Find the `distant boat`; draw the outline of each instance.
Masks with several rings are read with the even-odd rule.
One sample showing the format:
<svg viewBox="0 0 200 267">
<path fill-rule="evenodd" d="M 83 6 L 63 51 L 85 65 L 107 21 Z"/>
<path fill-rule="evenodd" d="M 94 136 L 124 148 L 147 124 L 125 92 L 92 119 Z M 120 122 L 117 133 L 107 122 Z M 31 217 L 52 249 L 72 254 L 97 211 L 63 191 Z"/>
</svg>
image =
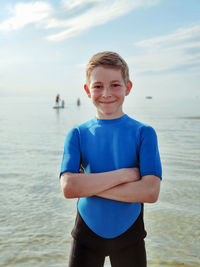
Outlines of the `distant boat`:
<svg viewBox="0 0 200 267">
<path fill-rule="evenodd" d="M 53 106 L 53 109 L 63 109 L 65 107 L 63 106 Z"/>
<path fill-rule="evenodd" d="M 146 99 L 152 99 L 152 96 L 146 96 Z"/>
</svg>

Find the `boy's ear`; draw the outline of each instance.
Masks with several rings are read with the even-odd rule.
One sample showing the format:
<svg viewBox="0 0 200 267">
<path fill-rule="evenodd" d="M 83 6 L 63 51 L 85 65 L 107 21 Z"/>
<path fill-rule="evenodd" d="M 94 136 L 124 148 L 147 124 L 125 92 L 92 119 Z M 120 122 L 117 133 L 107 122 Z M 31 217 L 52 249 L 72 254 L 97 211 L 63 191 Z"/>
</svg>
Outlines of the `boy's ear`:
<svg viewBox="0 0 200 267">
<path fill-rule="evenodd" d="M 89 89 L 87 85 L 88 84 L 84 84 L 84 89 L 89 98 L 91 98 L 91 94 Z"/>
<path fill-rule="evenodd" d="M 126 96 L 129 95 L 130 92 L 132 87 L 132 82 L 130 81 L 129 80 L 126 86 L 126 95 L 125 93 Z"/>
</svg>

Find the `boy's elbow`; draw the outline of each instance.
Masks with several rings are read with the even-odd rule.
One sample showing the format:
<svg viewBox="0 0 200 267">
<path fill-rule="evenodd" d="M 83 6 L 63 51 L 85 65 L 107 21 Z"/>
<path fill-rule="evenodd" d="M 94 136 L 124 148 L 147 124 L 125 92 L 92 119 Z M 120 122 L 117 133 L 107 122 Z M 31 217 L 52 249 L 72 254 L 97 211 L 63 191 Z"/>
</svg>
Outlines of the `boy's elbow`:
<svg viewBox="0 0 200 267">
<path fill-rule="evenodd" d="M 154 203 L 158 201 L 159 194 L 159 190 L 154 188 L 150 189 L 152 190 L 149 190 L 148 198 L 147 202 L 150 203 Z"/>
<path fill-rule="evenodd" d="M 75 198 L 75 197 L 72 190 L 71 186 L 69 185 L 69 181 L 62 189 L 63 194 L 65 198 L 70 199 Z"/>
<path fill-rule="evenodd" d="M 160 188 L 160 179 L 158 177 L 151 175 L 146 175 L 148 176 L 144 176 L 142 180 L 143 180 L 144 184 L 144 188 L 146 193 L 146 197 L 144 202 L 149 203 L 153 203 L 157 202 L 159 196 Z"/>
<path fill-rule="evenodd" d="M 64 197 L 68 199 L 73 198 L 75 198 L 74 192 L 73 179 L 70 175 L 70 173 L 65 173 L 65 174 L 61 176 L 61 182 L 60 180 L 61 186 L 61 187 Z"/>
</svg>

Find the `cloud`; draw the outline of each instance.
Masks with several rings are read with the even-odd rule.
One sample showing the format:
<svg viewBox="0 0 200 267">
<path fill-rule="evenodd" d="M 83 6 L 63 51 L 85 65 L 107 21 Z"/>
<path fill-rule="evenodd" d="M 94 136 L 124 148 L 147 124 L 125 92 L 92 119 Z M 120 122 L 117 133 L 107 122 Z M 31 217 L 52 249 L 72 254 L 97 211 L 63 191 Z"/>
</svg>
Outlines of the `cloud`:
<svg viewBox="0 0 200 267">
<path fill-rule="evenodd" d="M 43 20 L 49 16 L 51 15 L 52 9 L 50 5 L 48 3 L 44 2 L 34 2 L 30 3 L 20 3 L 16 4 L 12 10 L 13 16 L 9 19 L 0 24 L 0 30 L 16 30 L 20 29 L 24 27 L 28 24 L 38 22 Z"/>
<path fill-rule="evenodd" d="M 141 41 L 137 43 L 138 46 L 145 47 L 151 47 L 155 46 L 156 48 L 163 47 L 178 46 L 188 42 L 191 43 L 191 40 L 195 42 L 198 41 L 199 43 L 200 39 L 200 25 L 198 25 L 188 28 L 183 28 L 176 30 L 177 31 L 173 33 L 168 35 L 150 39 Z"/>
<path fill-rule="evenodd" d="M 107 23 L 107 22 L 126 14 L 132 10 L 141 7 L 152 6 L 157 4 L 160 2 L 157 0 L 112 0 L 108 1 L 104 0 L 76 0 L 74 1 L 64 1 L 65 6 L 71 9 L 77 6 L 84 6 L 88 4 L 93 4 L 92 7 L 77 16 L 76 17 L 64 20 L 59 20 L 53 19 L 48 22 L 47 28 L 60 27 L 66 27 L 67 29 L 58 33 L 48 36 L 47 39 L 53 41 L 60 41 L 77 35 L 85 30 L 95 26 Z"/>
<path fill-rule="evenodd" d="M 88 5 L 89 4 L 99 3 L 103 1 L 101 0 L 62 0 L 62 2 L 63 6 L 70 10 L 71 9 L 77 8 L 79 9 L 84 7 Z"/>
<path fill-rule="evenodd" d="M 162 36 L 141 41 L 135 44 L 142 51 L 142 55 L 137 56 L 129 58 L 129 61 L 139 73 L 150 74 L 164 72 L 180 71 L 185 69 L 190 70 L 200 68 L 200 25 L 198 25 L 188 28 L 182 28 L 177 30 L 173 33 L 168 35 Z"/>
<path fill-rule="evenodd" d="M 0 24 L 0 30 L 17 30 L 22 28 L 31 23 L 37 23 L 38 26 L 44 30 L 54 29 L 55 33 L 47 36 L 47 39 L 51 41 L 60 41 L 75 36 L 88 29 L 108 22 L 126 14 L 132 10 L 141 7 L 150 7 L 158 4 L 160 0 L 86 0 L 60 0 L 61 5 L 54 8 L 47 2 L 41 1 L 25 3 L 17 3 L 12 10 L 13 16 Z"/>
</svg>

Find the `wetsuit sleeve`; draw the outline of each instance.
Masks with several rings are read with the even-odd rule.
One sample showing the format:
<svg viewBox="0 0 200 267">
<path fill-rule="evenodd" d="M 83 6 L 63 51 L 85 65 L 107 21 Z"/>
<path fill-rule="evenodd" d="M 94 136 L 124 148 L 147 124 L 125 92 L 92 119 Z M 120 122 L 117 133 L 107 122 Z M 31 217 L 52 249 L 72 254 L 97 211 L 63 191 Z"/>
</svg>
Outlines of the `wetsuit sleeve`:
<svg viewBox="0 0 200 267">
<path fill-rule="evenodd" d="M 139 156 L 140 172 L 141 176 L 148 175 L 154 175 L 160 177 L 162 180 L 162 170 L 160 157 L 158 147 L 157 136 L 155 131 L 152 127 L 148 126 L 144 126 L 141 128 L 140 135 L 140 145 Z"/>
<path fill-rule="evenodd" d="M 79 172 L 80 164 L 80 157 L 81 159 L 80 153 L 79 134 L 78 130 L 75 128 L 74 128 L 67 133 L 64 146 L 64 150 L 62 160 L 60 171 L 60 175 L 65 172 L 70 172 L 77 173 Z"/>
</svg>

